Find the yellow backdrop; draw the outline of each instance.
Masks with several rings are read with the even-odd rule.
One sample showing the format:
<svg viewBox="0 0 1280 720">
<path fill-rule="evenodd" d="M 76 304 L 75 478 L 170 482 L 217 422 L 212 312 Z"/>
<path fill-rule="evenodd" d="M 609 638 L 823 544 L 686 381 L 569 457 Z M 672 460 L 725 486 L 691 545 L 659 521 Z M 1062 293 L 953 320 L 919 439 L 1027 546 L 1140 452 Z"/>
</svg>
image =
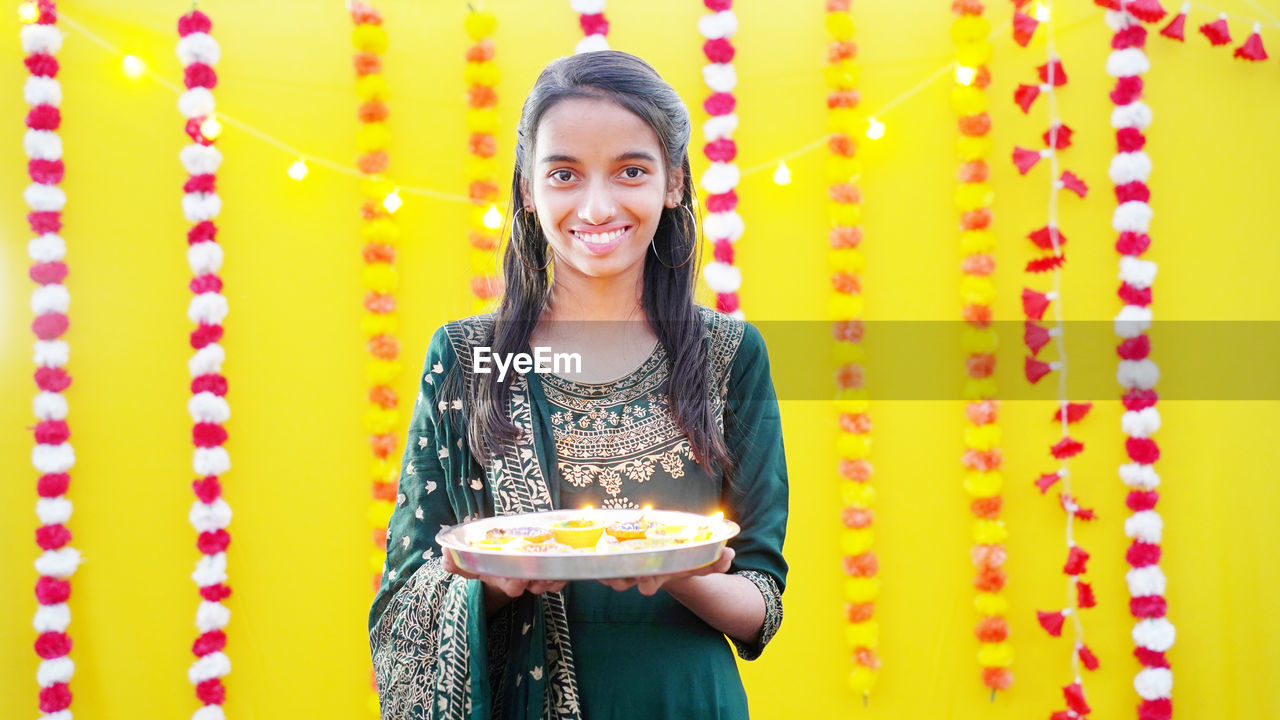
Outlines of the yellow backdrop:
<svg viewBox="0 0 1280 720">
<path fill-rule="evenodd" d="M 367 712 L 368 499 L 357 180 L 318 168 L 301 184 L 285 176 L 292 157 L 228 126 L 219 145 L 227 158 L 219 175 L 226 286 L 231 472 L 224 477 L 232 522 L 228 715 L 239 718 L 358 718 Z M 121 74 L 120 59 L 72 32 L 62 50 L 71 332 L 74 543 L 86 560 L 73 579 L 74 710 L 79 718 L 184 717 L 197 706 L 187 679 L 195 605 L 188 400 L 186 225 L 180 211 L 182 124 L 171 90 Z M 882 402 L 874 404 L 883 671 L 868 707 L 846 690 L 833 417 L 825 403 L 789 401 L 782 406 L 792 485 L 786 621 L 768 653 L 742 670 L 756 717 L 1044 717 L 1060 704 L 1059 686 L 1068 681 L 1069 640 L 1045 637 L 1033 611 L 1062 602 L 1063 516 L 1031 486 L 1054 439 L 1047 403 L 1006 403 L 1004 414 L 1015 686 L 992 703 L 977 679 L 968 553 L 971 521 L 960 482 L 962 412 L 958 402 Z M 1280 717 L 1277 590 L 1276 402 L 1167 402 L 1159 437 L 1170 616 L 1176 626 L 1174 707 L 1181 717 Z M 1157 318 L 1188 320 L 1280 320 L 1276 135 L 1277 62 L 1249 66 L 1193 36 L 1184 46 L 1153 35 L 1146 95 L 1156 117 L 1150 129 Z M 0 94 L 8 128 L 0 145 L 0 469 L 0 704 L 6 717 L 35 716 L 33 472 L 30 464 L 33 387 L 21 131 L 23 66 L 12 14 L 0 34 Z M 885 139 L 863 143 L 867 314 L 874 320 L 950 320 L 959 316 L 952 115 L 946 75 L 884 114 Z M 205 4 L 222 47 L 218 108 L 311 153 L 348 163 L 355 157 L 350 22 L 340 3 L 231 1 Z M 392 92 L 392 175 L 407 184 L 463 193 L 463 1 L 382 2 L 392 44 L 384 60 Z M 1062 224 L 1073 241 L 1064 286 L 1068 319 L 1108 320 L 1118 308 L 1108 166 L 1112 145 L 1104 64 L 1110 36 L 1098 7 L 1060 2 L 1057 43 L 1071 81 L 1060 93 L 1062 118 L 1077 132 L 1065 162 L 1094 189 L 1086 202 L 1064 199 Z M 822 1 L 738 3 L 739 166 L 764 164 L 821 136 L 824 124 Z M 739 246 L 745 312 L 757 320 L 820 318 L 826 301 L 822 150 L 791 160 L 794 183 L 776 187 L 768 170 L 746 176 L 739 189 L 747 231 Z M 1077 489 L 1103 519 L 1081 530 L 1100 604 L 1085 614 L 1087 637 L 1103 665 L 1087 682 L 1097 717 L 1134 717 L 1124 552 L 1119 403 L 1106 401 L 1078 431 L 1089 450 L 1074 464 Z M 1015 320 L 1029 245 L 1020 237 L 1045 219 L 1046 169 L 1020 179 L 1007 159 L 1013 143 L 1034 146 L 1045 127 L 1044 105 L 1024 117 L 1010 98 L 1045 59 L 1042 41 L 1024 51 L 1001 33 L 992 65 L 999 317 Z M 465 205 L 406 195 L 401 221 L 402 396 L 409 396 L 432 328 L 467 311 Z M 949 1 L 858 4 L 864 109 L 880 108 L 950 61 Z M 565 0 L 497 0 L 497 60 L 502 70 L 500 155 L 507 158 L 520 101 L 545 62 L 571 51 L 581 32 Z M 701 2 L 615 0 L 607 6 L 612 46 L 648 58 L 701 116 Z M 183 2 L 65 2 L 64 12 L 176 81 L 175 24 Z M 1021 383 L 1016 337 L 1005 337 L 999 378 L 1005 388 Z M 1197 353 L 1197 346 L 1157 346 L 1154 358 Z M 1215 0 L 1219 9 L 1251 17 L 1251 3 Z M 991 2 L 993 25 L 1008 20 L 1011 4 Z M 695 143 L 694 173 L 706 165 Z"/>
</svg>

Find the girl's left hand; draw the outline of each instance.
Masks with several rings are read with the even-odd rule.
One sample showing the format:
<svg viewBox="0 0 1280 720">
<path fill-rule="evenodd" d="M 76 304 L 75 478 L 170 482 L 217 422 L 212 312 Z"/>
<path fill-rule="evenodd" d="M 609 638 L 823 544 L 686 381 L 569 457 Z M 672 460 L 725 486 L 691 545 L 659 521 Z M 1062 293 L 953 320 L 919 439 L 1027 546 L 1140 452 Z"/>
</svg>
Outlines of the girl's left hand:
<svg viewBox="0 0 1280 720">
<path fill-rule="evenodd" d="M 670 584 L 678 584 L 687 579 L 717 573 L 727 573 L 736 554 L 732 548 L 726 546 L 722 550 L 720 555 L 716 562 L 705 566 L 684 572 L 650 576 L 606 579 L 598 581 L 616 591 L 624 591 L 636 586 L 642 595 L 651 596 L 664 586 Z"/>
</svg>

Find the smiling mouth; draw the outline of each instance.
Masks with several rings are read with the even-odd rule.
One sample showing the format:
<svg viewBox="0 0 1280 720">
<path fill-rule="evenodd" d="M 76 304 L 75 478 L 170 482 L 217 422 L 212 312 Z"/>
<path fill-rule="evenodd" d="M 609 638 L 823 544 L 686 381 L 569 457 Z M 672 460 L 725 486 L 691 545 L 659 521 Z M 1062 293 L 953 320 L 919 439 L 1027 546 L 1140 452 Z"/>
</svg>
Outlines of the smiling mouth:
<svg viewBox="0 0 1280 720">
<path fill-rule="evenodd" d="M 610 250 L 619 244 L 620 240 L 629 232 L 632 226 L 626 226 L 607 232 L 594 233 L 574 230 L 572 234 L 591 250 L 597 252 Z"/>
</svg>

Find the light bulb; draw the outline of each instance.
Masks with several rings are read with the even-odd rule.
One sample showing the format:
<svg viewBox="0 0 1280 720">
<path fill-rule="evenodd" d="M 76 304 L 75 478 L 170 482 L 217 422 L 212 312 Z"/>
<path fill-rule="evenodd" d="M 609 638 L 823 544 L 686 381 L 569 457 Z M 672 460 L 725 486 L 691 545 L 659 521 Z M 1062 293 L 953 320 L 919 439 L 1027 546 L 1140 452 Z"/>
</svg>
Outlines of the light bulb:
<svg viewBox="0 0 1280 720">
<path fill-rule="evenodd" d="M 873 117 L 868 119 L 868 126 L 866 132 L 867 137 L 874 140 L 882 138 L 885 133 L 885 125 Z"/>
<path fill-rule="evenodd" d="M 501 228 L 503 220 L 502 214 L 495 205 L 491 205 L 484 214 L 482 220 L 485 227 L 489 229 L 497 229 Z"/>
<path fill-rule="evenodd" d="M 18 5 L 17 9 L 20 22 L 27 24 L 35 23 L 39 16 L 39 11 L 35 2 L 23 2 Z"/>
<path fill-rule="evenodd" d="M 201 135 L 210 140 L 214 140 L 222 133 L 222 126 L 215 116 L 211 115 L 204 120 L 200 126 Z"/>
<path fill-rule="evenodd" d="M 383 200 L 383 207 L 390 213 L 394 213 L 402 206 L 403 202 L 398 193 L 398 188 L 391 191 Z"/>
<path fill-rule="evenodd" d="M 300 158 L 290 165 L 287 171 L 290 178 L 296 181 L 302 181 L 307 175 L 309 169 L 305 159 Z"/>
<path fill-rule="evenodd" d="M 1050 10 L 1048 6 L 1041 2 L 1037 2 L 1034 7 L 1033 12 L 1034 17 L 1040 22 L 1043 23 L 1048 22 L 1050 18 Z"/>
<path fill-rule="evenodd" d="M 136 56 L 130 54 L 123 57 L 123 68 L 124 72 L 129 78 L 136 79 L 140 77 L 145 73 L 146 69 L 145 63 L 141 59 Z"/>
<path fill-rule="evenodd" d="M 955 78 L 958 83 L 965 86 L 971 86 L 976 77 L 976 71 L 974 68 L 965 66 L 957 66 L 955 70 Z"/>
<path fill-rule="evenodd" d="M 780 161 L 773 175 L 773 181 L 779 185 L 787 185 L 791 183 L 791 174 L 785 163 Z"/>
</svg>

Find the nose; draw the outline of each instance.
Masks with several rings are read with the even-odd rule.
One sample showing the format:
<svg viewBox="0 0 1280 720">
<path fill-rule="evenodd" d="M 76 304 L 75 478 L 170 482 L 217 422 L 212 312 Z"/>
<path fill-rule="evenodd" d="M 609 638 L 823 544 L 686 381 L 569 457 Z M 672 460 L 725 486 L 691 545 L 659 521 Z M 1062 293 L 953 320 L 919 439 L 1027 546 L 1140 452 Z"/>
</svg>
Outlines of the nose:
<svg viewBox="0 0 1280 720">
<path fill-rule="evenodd" d="M 578 215 L 581 220 L 592 225 L 600 225 L 606 223 L 613 218 L 616 213 L 617 206 L 608 182 L 604 180 L 596 180 L 589 183 L 586 189 L 578 208 Z"/>
</svg>

